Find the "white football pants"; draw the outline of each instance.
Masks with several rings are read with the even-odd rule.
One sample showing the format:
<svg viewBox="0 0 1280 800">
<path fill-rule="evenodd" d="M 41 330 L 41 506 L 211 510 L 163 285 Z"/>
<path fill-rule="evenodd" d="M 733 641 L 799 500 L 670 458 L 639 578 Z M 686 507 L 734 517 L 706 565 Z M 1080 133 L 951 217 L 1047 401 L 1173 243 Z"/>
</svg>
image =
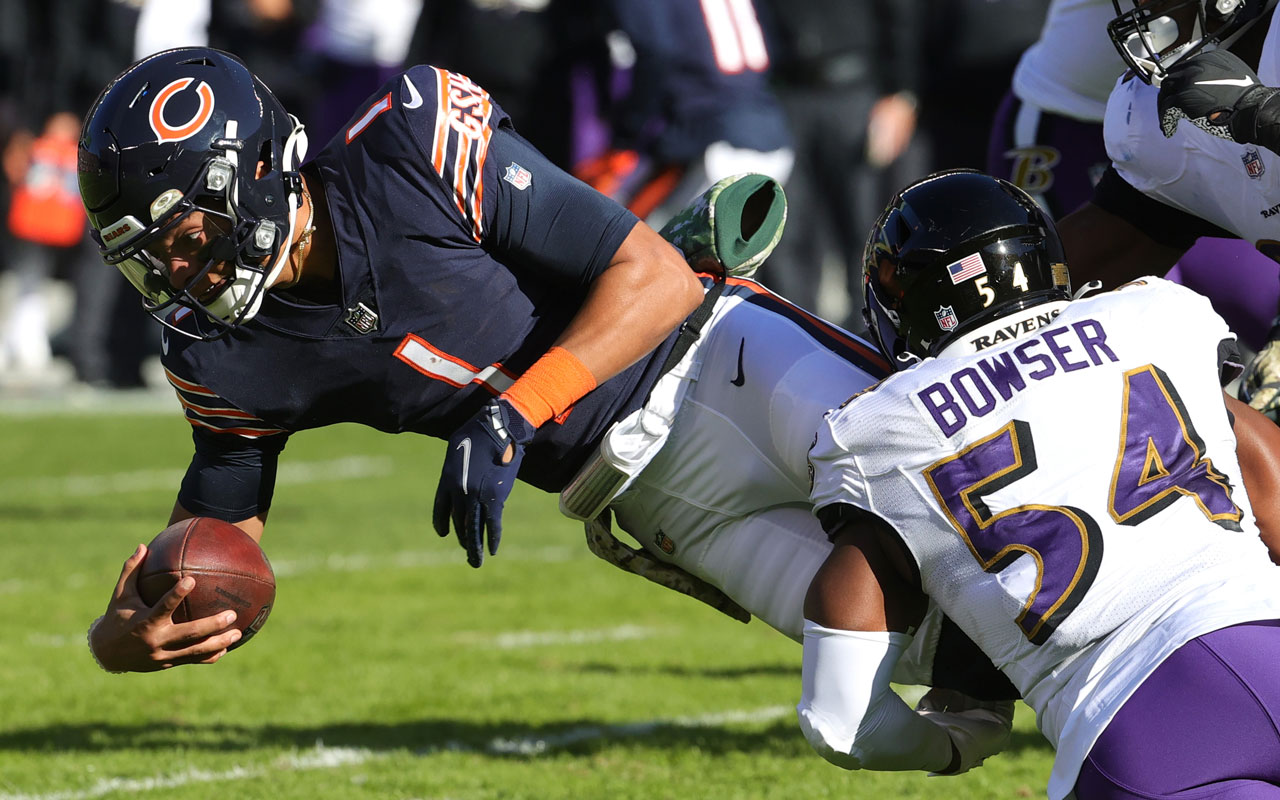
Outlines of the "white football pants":
<svg viewBox="0 0 1280 800">
<path fill-rule="evenodd" d="M 797 641 L 802 638 L 804 597 L 812 577 L 832 548 L 809 504 L 810 483 L 807 454 L 824 414 L 884 376 L 887 367 L 873 346 L 785 301 L 751 281 L 732 279 L 695 348 L 701 362 L 695 382 L 679 407 L 668 442 L 622 495 L 611 504 L 618 525 L 658 558 L 673 563 L 716 586 L 758 618 Z"/>
</svg>

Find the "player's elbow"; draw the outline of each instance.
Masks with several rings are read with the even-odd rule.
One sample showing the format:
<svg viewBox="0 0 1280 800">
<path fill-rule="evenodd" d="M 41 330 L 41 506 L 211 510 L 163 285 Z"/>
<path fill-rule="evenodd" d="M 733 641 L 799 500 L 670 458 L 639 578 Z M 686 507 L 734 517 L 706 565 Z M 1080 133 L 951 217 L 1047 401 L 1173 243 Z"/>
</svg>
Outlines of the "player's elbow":
<svg viewBox="0 0 1280 800">
<path fill-rule="evenodd" d="M 662 271 L 663 279 L 672 295 L 675 306 L 683 310 L 681 318 L 691 313 L 702 302 L 704 295 L 704 288 L 701 282 L 678 249 L 668 244 L 662 250 Z"/>
<path fill-rule="evenodd" d="M 799 724 L 806 739 L 814 750 L 826 760 L 836 766 L 850 770 L 857 770 L 863 767 L 861 759 L 854 755 L 856 732 L 851 732 L 837 720 L 802 702 L 797 708 Z"/>
</svg>

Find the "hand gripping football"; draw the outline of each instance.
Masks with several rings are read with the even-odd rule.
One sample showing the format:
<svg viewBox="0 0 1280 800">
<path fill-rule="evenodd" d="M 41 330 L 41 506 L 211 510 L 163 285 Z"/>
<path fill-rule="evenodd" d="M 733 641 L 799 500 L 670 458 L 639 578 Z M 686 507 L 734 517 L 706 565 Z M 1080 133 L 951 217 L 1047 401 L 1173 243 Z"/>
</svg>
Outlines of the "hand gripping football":
<svg viewBox="0 0 1280 800">
<path fill-rule="evenodd" d="M 265 624 L 274 601 L 275 591 L 274 574 L 265 554 L 254 539 L 229 522 L 207 517 L 194 517 L 173 524 L 157 535 L 148 546 L 148 552 L 139 568 L 138 591 L 143 601 L 152 606 L 183 577 L 190 575 L 196 582 L 195 587 L 173 613 L 173 622 L 184 622 L 214 615 L 229 608 L 238 614 L 234 625 L 242 631 L 242 638 L 228 649 L 234 649 L 244 644 Z"/>
</svg>

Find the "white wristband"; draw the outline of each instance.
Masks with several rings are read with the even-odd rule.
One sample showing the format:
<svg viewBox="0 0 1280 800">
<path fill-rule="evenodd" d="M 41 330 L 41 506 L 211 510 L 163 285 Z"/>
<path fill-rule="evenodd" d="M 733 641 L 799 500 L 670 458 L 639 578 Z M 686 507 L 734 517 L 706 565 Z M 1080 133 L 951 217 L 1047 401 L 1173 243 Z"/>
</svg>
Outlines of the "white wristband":
<svg viewBox="0 0 1280 800">
<path fill-rule="evenodd" d="M 86 642 L 92 658 L 99 668 L 108 673 L 113 674 L 124 674 L 124 671 L 108 669 L 100 660 L 93 648 L 92 637 L 94 631 L 98 625 L 104 618 L 105 614 L 92 621 L 88 629 L 86 635 Z"/>
</svg>

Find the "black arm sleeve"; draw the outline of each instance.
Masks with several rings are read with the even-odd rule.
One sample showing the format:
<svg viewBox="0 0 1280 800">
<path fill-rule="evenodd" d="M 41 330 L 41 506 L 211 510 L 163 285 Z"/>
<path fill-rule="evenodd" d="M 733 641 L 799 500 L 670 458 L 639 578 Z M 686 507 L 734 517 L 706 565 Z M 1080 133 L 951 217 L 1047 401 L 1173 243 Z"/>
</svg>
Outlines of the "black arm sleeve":
<svg viewBox="0 0 1280 800">
<path fill-rule="evenodd" d="M 503 256 L 503 262 L 536 271 L 559 282 L 587 286 L 604 270 L 639 219 L 630 211 L 560 169 L 511 129 L 503 126 L 494 131 L 488 149 L 486 169 L 492 163 L 497 172 L 486 177 L 485 188 L 496 195 L 496 204 L 484 245 Z"/>
<path fill-rule="evenodd" d="M 1235 235 L 1205 220 L 1149 197 L 1130 185 L 1116 172 L 1113 166 L 1108 167 L 1095 189 L 1092 202 L 1101 208 L 1124 219 L 1161 245 L 1187 250 L 1202 236 L 1221 238 L 1240 238 Z"/>
<path fill-rule="evenodd" d="M 1218 357 L 1220 385 L 1225 387 L 1244 372 L 1244 360 L 1240 352 L 1237 340 L 1233 337 L 1228 337 L 1220 341 L 1218 347 Z"/>
<path fill-rule="evenodd" d="M 281 434 L 251 439 L 234 435 L 213 433 L 201 428 L 193 428 L 193 439 L 196 451 L 181 484 L 178 500 L 182 507 L 195 514 L 236 522 L 267 512 L 271 504 L 276 476 L 278 457 L 285 445 L 288 436 Z"/>
</svg>

